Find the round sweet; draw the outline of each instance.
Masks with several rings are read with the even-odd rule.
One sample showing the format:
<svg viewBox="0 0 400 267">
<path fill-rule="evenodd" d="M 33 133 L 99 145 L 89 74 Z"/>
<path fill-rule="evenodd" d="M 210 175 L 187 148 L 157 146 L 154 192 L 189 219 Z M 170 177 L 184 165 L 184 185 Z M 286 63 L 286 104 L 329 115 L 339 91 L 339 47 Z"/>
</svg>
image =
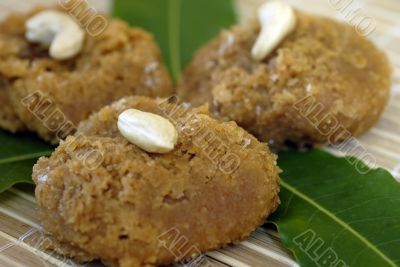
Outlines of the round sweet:
<svg viewBox="0 0 400 267">
<path fill-rule="evenodd" d="M 225 123 L 211 118 L 202 108 L 196 109 L 174 105 L 163 99 L 156 100 L 145 97 L 128 97 L 102 109 L 81 124 L 77 133 L 63 141 L 50 158 L 41 158 L 34 167 L 33 178 L 36 184 L 36 195 L 39 213 L 45 229 L 61 243 L 70 245 L 72 249 L 64 253 L 86 259 L 98 258 L 107 263 L 123 267 L 161 265 L 184 259 L 191 259 L 200 253 L 242 240 L 265 221 L 266 217 L 276 209 L 279 203 L 279 169 L 276 165 L 276 156 L 270 152 L 266 145 L 261 143 L 233 122 Z M 165 154 L 154 154 L 148 153 L 129 143 L 117 130 L 118 115 L 129 108 L 155 113 L 169 119 L 177 128 L 179 134 L 178 142 L 173 151 Z"/>
<path fill-rule="evenodd" d="M 75 131 L 79 122 L 87 118 L 92 113 L 122 97 L 130 95 L 141 95 L 153 97 L 171 95 L 173 88 L 168 72 L 161 59 L 161 53 L 152 36 L 139 28 L 131 28 L 125 23 L 116 19 L 109 19 L 107 28 L 100 34 L 93 36 L 87 33 L 83 48 L 79 55 L 69 60 L 58 61 L 49 57 L 48 48 L 28 42 L 25 37 L 25 21 L 42 9 L 37 9 L 29 14 L 23 15 L 13 15 L 0 24 L 0 104 L 0 127 L 14 132 L 28 129 L 38 133 L 43 139 L 56 143 Z"/>
<path fill-rule="evenodd" d="M 185 72 L 178 91 L 182 98 L 196 105 L 208 102 L 212 113 L 218 118 L 228 121 L 233 120 L 260 140 L 269 143 L 273 149 L 278 150 L 290 143 L 299 146 L 339 142 L 351 135 L 360 135 L 376 123 L 386 104 L 390 92 L 391 70 L 387 58 L 369 41 L 360 35 L 349 25 L 342 24 L 329 19 L 304 14 L 297 11 L 297 24 L 295 30 L 268 56 L 261 63 L 251 58 L 251 50 L 258 36 L 260 29 L 259 22 L 253 21 L 244 26 L 237 26 L 228 31 L 223 32 L 214 40 L 199 50 Z"/>
</svg>

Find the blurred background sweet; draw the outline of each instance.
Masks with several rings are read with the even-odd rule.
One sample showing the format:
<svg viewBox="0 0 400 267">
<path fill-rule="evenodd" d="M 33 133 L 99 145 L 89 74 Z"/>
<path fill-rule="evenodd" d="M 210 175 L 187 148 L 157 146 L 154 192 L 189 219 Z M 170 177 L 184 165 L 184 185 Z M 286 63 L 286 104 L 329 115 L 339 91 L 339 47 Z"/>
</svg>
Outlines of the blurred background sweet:
<svg viewBox="0 0 400 267">
<path fill-rule="evenodd" d="M 21 12 L 28 11 L 34 6 L 38 5 L 42 5 L 47 6 L 56 5 L 60 2 L 68 2 L 68 0 L 0 0 L 0 20 L 7 16 L 11 12 Z M 108 12 L 111 10 L 112 0 L 88 0 L 87 2 L 93 7 L 94 7 L 100 12 Z"/>
<path fill-rule="evenodd" d="M 391 53 L 397 49 L 397 44 L 400 37 L 400 15 L 399 17 L 400 7 L 398 0 L 322 0 L 285 0 L 298 9 L 314 13 L 344 21 L 353 25 L 356 29 L 375 41 L 379 46 L 389 48 L 388 54 L 392 61 L 396 60 L 396 54 Z M 0 20 L 11 12 L 20 11 L 27 11 L 36 5 L 56 5 L 63 2 L 67 3 L 70 0 L 0 0 Z M 266 0 L 233 0 L 235 4 L 238 15 L 238 22 L 244 23 L 251 18 L 254 17 L 257 7 L 262 4 Z M 100 12 L 111 13 L 113 1 L 122 1 L 120 0 L 85 0 L 91 7 L 95 8 Z M 392 62 L 399 66 L 400 62 Z M 397 61 L 399 57 L 397 54 Z"/>
<path fill-rule="evenodd" d="M 377 125 L 368 132 L 359 138 L 360 143 L 377 158 L 377 165 L 387 168 L 400 182 L 400 122 L 399 118 L 400 114 L 400 46 L 398 45 L 400 41 L 400 2 L 396 0 L 286 0 L 291 4 L 298 9 L 306 12 L 318 14 L 327 17 L 342 21 L 351 25 L 362 35 L 370 39 L 381 49 L 386 53 L 391 63 L 393 70 L 393 80 L 390 100 L 385 112 Z M 239 22 L 243 23 L 250 18 L 254 16 L 258 6 L 266 0 L 235 0 L 239 18 Z"/>
</svg>

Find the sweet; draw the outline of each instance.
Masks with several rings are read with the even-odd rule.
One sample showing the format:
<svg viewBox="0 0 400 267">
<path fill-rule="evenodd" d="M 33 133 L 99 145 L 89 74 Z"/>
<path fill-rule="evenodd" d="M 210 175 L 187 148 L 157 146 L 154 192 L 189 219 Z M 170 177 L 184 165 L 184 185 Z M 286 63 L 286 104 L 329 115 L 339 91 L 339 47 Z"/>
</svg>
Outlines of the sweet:
<svg viewBox="0 0 400 267">
<path fill-rule="evenodd" d="M 246 237 L 258 226 L 264 222 L 266 217 L 276 209 L 279 203 L 279 170 L 276 164 L 276 156 L 263 144 L 232 122 L 224 123 L 211 118 L 203 108 L 191 109 L 184 105 L 178 106 L 164 99 L 152 99 L 144 97 L 127 97 L 99 111 L 81 124 L 76 134 L 62 142 L 50 158 L 41 158 L 34 167 L 33 178 L 36 184 L 36 195 L 39 213 L 45 229 L 59 241 L 74 248 L 64 252 L 70 256 L 88 259 L 98 258 L 109 264 L 118 264 L 122 267 L 162 265 L 197 256 L 202 252 L 218 248 L 226 244 L 239 241 Z M 149 153 L 132 144 L 120 134 L 117 124 L 119 115 L 127 109 L 135 109 L 156 114 L 165 118 L 175 125 L 178 133 L 178 140 L 173 150 L 165 153 Z M 173 243 L 179 239 L 179 246 Z"/>
<path fill-rule="evenodd" d="M 275 150 L 279 150 L 288 145 L 304 146 L 339 142 L 352 135 L 356 136 L 364 132 L 374 125 L 380 116 L 387 102 L 391 81 L 391 70 L 387 58 L 371 42 L 357 34 L 351 26 L 339 23 L 332 20 L 296 12 L 296 27 L 277 47 L 274 51 L 261 61 L 255 60 L 252 56 L 251 52 L 260 31 L 260 22 L 253 21 L 244 26 L 237 26 L 221 34 L 198 51 L 184 73 L 182 81 L 178 89 L 180 96 L 196 106 L 209 103 L 212 114 L 216 117 L 225 121 L 233 120 L 260 140 L 268 143 Z"/>
<path fill-rule="evenodd" d="M 130 95 L 141 95 L 153 97 L 160 96 L 169 96 L 172 92 L 172 84 L 167 70 L 162 61 L 160 50 L 150 34 L 139 28 L 131 28 L 124 22 L 114 19 L 108 19 L 108 26 L 103 33 L 94 36 L 86 33 L 85 40 L 81 49 L 77 55 L 71 58 L 62 60 L 54 58 L 49 55 L 49 48 L 38 43 L 27 41 L 26 21 L 43 12 L 42 8 L 34 11 L 25 15 L 13 15 L 0 24 L 0 104 L 0 127 L 13 132 L 28 130 L 37 132 L 39 136 L 48 141 L 56 143 L 75 131 L 79 122 L 87 118 L 92 113 L 122 97 Z M 66 56 L 58 51 L 60 57 Z M 64 16 L 71 16 L 66 12 Z M 57 20 L 53 18 L 49 23 Z M 39 22 L 46 18 L 42 17 Z"/>
</svg>

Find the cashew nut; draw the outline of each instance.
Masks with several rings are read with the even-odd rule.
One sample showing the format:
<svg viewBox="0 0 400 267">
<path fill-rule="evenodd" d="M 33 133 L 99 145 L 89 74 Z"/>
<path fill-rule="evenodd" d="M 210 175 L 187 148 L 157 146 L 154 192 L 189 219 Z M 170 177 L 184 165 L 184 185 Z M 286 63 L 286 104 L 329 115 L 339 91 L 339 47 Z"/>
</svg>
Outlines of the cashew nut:
<svg viewBox="0 0 400 267">
<path fill-rule="evenodd" d="M 288 34 L 295 28 L 296 22 L 296 16 L 294 11 L 290 5 L 282 1 L 269 1 L 264 4 L 259 8 L 258 13 L 259 19 L 261 26 L 261 31 L 256 42 L 253 47 L 251 52 L 254 59 L 260 61 L 267 57 Z"/>
<path fill-rule="evenodd" d="M 151 153 L 166 153 L 172 151 L 177 143 L 178 133 L 173 124 L 168 120 L 158 115 L 134 109 L 128 109 L 120 114 L 118 120 L 118 128 L 121 134 L 129 141 L 140 148 Z"/>
<path fill-rule="evenodd" d="M 85 34 L 84 30 L 75 22 L 73 18 L 62 12 L 52 10 L 48 10 L 40 13 L 27 20 L 25 25 L 26 29 L 26 37 L 28 41 L 41 43 L 46 46 L 50 46 L 49 53 L 51 57 L 57 60 L 63 60 L 71 58 L 78 54 L 81 50 L 84 42 Z"/>
</svg>

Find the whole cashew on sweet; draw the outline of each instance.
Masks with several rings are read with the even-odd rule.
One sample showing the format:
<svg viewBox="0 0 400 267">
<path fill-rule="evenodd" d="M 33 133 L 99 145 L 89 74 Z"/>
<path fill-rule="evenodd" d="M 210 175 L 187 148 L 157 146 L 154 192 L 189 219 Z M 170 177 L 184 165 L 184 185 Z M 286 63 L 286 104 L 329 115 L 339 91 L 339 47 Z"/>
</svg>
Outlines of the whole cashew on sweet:
<svg viewBox="0 0 400 267">
<path fill-rule="evenodd" d="M 254 45 L 251 52 L 254 60 L 261 61 L 269 55 L 279 44 L 283 39 L 295 29 L 296 23 L 296 15 L 294 11 L 290 5 L 282 1 L 278 1 L 268 1 L 261 6 L 258 10 L 258 15 L 261 26 L 261 30 L 257 40 Z"/>
<path fill-rule="evenodd" d="M 84 31 L 68 14 L 53 10 L 48 10 L 39 13 L 28 20 L 25 25 L 26 29 L 26 37 L 28 41 L 41 43 L 42 45 L 49 46 L 49 53 L 51 57 L 57 60 L 63 60 L 71 58 L 77 55 L 81 50 L 83 46 L 85 35 Z"/>
</svg>

